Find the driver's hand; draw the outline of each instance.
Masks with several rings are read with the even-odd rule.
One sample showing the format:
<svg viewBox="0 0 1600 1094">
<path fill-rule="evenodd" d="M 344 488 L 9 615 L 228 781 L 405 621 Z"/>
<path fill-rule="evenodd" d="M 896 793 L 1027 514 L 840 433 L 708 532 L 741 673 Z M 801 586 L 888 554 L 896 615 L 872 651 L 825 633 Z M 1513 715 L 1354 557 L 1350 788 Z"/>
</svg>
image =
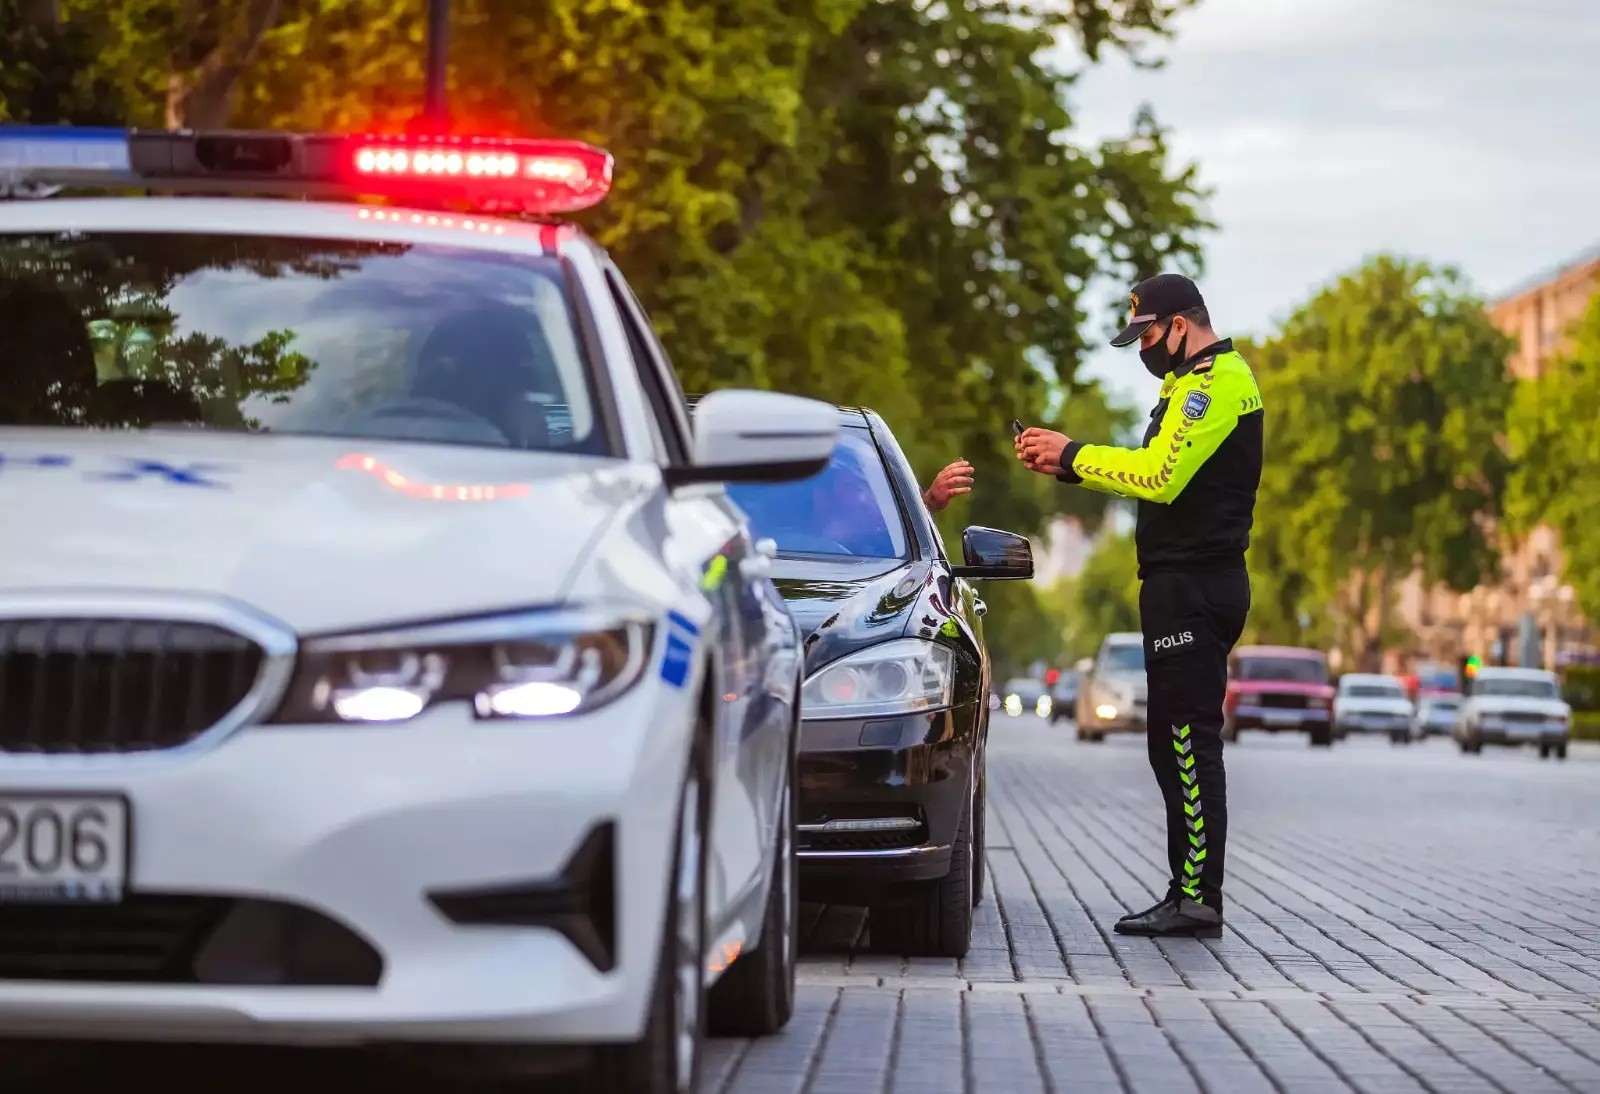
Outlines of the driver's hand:
<svg viewBox="0 0 1600 1094">
<path fill-rule="evenodd" d="M 924 504 L 932 512 L 942 511 L 956 495 L 970 494 L 974 478 L 973 466 L 965 460 L 959 460 L 948 465 L 940 471 L 923 495 Z"/>
</svg>

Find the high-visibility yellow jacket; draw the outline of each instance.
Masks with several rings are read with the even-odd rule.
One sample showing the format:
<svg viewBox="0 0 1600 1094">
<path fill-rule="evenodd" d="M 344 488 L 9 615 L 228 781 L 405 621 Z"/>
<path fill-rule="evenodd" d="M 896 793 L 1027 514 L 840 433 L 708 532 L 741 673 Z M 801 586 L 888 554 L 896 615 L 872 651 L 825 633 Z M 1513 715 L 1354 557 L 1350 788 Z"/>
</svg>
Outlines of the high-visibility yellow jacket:
<svg viewBox="0 0 1600 1094">
<path fill-rule="evenodd" d="M 1200 572 L 1243 567 L 1262 464 L 1262 400 L 1252 371 L 1226 339 L 1192 356 L 1166 380 L 1139 449 L 1071 442 L 1063 453 L 1060 480 L 1138 501 L 1136 543 L 1141 577 L 1154 572 Z"/>
</svg>

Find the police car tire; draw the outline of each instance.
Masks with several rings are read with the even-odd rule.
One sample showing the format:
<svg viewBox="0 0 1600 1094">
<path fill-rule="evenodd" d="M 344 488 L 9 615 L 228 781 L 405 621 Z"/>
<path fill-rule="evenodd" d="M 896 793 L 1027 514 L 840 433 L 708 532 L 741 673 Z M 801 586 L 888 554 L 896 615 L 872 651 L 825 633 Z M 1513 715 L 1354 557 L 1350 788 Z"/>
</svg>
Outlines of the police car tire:
<svg viewBox="0 0 1600 1094">
<path fill-rule="evenodd" d="M 913 956 L 965 958 L 970 946 L 973 909 L 971 890 L 973 879 L 973 842 L 970 807 L 964 811 L 952 846 L 949 871 L 943 878 L 908 885 L 885 894 L 870 905 L 868 925 L 872 947 L 876 952 Z"/>
<path fill-rule="evenodd" d="M 675 990 L 676 970 L 674 959 L 678 933 L 677 888 L 681 849 L 675 850 L 667 890 L 659 954 L 644 1033 L 640 1040 L 629 1044 L 596 1047 L 591 1065 L 571 1088 L 574 1094 L 693 1094 L 697 1085 L 706 1008 L 703 992 L 697 1001 L 698 1027 L 693 1037 L 693 1068 L 687 1087 L 677 1083 L 678 1058 Z M 701 952 L 704 948 L 705 899 L 712 796 L 705 756 L 708 734 L 701 724 L 690 762 L 697 774 L 699 839 L 698 890 L 696 904 L 701 923 Z"/>
<path fill-rule="evenodd" d="M 707 1014 L 708 1032 L 715 1036 L 764 1037 L 780 1032 L 792 1017 L 795 999 L 799 922 L 799 878 L 794 843 L 798 820 L 797 762 L 791 754 L 786 792 L 785 832 L 779 834 L 773 876 L 770 880 L 759 945 L 751 951 L 742 952 L 709 992 Z"/>
</svg>

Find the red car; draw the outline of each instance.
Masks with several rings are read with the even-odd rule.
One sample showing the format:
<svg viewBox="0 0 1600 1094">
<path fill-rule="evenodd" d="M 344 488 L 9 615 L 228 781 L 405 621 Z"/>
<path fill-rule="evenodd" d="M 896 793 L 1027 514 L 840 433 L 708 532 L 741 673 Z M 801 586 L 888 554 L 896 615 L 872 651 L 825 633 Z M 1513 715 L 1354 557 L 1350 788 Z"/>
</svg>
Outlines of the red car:
<svg viewBox="0 0 1600 1094">
<path fill-rule="evenodd" d="M 1238 646 L 1230 658 L 1228 688 L 1224 706 L 1224 740 L 1236 740 L 1240 729 L 1258 729 L 1273 733 L 1284 731 L 1306 731 L 1313 746 L 1329 746 L 1332 742 L 1331 711 L 1334 689 L 1330 684 L 1326 657 L 1319 651 L 1302 648 L 1271 646 Z"/>
</svg>

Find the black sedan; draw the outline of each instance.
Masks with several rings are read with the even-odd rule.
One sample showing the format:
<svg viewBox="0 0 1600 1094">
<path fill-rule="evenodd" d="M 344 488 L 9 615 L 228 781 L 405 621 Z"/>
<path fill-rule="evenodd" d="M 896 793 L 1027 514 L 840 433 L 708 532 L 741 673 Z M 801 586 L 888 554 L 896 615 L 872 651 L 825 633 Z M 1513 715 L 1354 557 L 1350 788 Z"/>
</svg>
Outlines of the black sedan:
<svg viewBox="0 0 1600 1094">
<path fill-rule="evenodd" d="M 802 891 L 810 899 L 867 904 L 873 948 L 912 955 L 963 956 L 969 947 L 972 912 L 982 890 L 985 786 L 984 762 L 989 716 L 990 669 L 980 622 L 986 609 L 970 579 L 1028 579 L 1034 573 L 1030 545 L 1023 536 L 978 526 L 964 530 L 961 562 L 950 560 L 907 459 L 880 417 L 870 411 L 840 408 L 842 431 L 834 459 L 822 474 L 797 483 L 730 486 L 729 494 L 750 516 L 753 534 L 776 545 L 772 574 L 806 637 L 800 768 L 800 848 Z"/>
</svg>

